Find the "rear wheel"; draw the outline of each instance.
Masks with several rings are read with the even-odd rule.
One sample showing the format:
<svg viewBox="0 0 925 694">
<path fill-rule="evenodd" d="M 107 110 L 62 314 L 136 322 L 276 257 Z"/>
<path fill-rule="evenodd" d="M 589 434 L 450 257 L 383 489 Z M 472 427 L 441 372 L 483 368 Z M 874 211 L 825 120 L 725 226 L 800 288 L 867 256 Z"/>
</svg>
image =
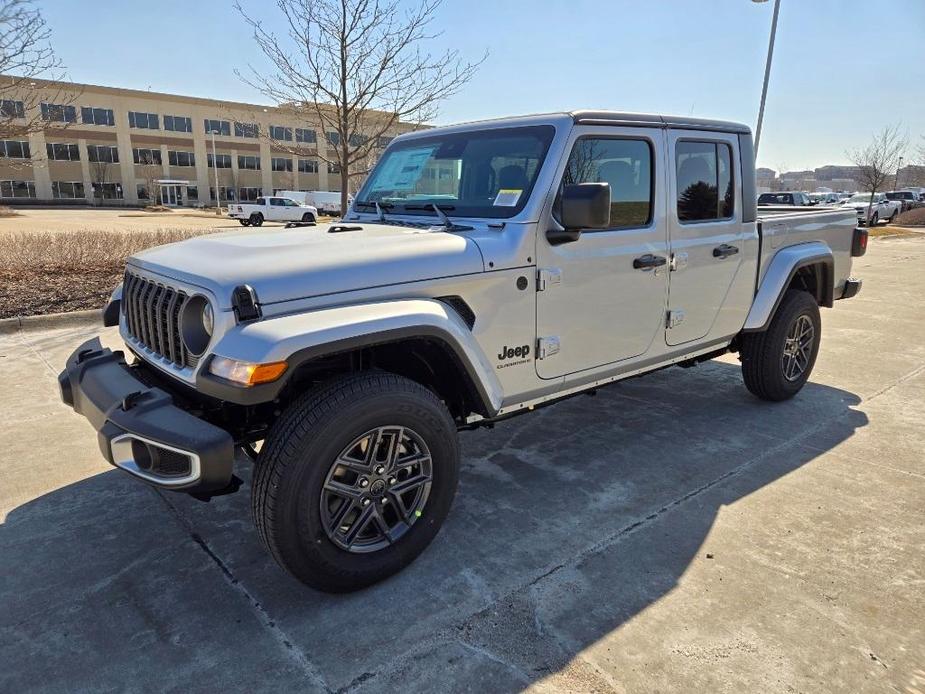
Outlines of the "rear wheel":
<svg viewBox="0 0 925 694">
<path fill-rule="evenodd" d="M 260 213 L 252 213 L 249 218 L 249 224 L 256 227 L 260 227 L 264 221 L 264 216 Z"/>
<path fill-rule="evenodd" d="M 250 220 L 248 219 L 240 219 L 238 220 L 241 225 L 245 227 L 250 225 Z"/>
<path fill-rule="evenodd" d="M 821 333 L 821 324 L 818 305 L 813 295 L 801 290 L 788 290 L 780 304 L 766 331 L 759 333 L 744 333 L 740 355 L 744 381 L 750 392 L 763 400 L 780 401 L 793 397 L 807 381 L 813 368 L 818 352 Z"/>
<path fill-rule="evenodd" d="M 430 391 L 413 381 L 391 374 L 371 372 L 342 378 L 305 395 L 291 404 L 272 428 L 255 469 L 252 496 L 254 518 L 260 537 L 278 563 L 302 582 L 327 592 L 349 592 L 389 577 L 413 561 L 435 537 L 450 508 L 457 486 L 459 457 L 455 423 L 441 401 Z"/>
</svg>

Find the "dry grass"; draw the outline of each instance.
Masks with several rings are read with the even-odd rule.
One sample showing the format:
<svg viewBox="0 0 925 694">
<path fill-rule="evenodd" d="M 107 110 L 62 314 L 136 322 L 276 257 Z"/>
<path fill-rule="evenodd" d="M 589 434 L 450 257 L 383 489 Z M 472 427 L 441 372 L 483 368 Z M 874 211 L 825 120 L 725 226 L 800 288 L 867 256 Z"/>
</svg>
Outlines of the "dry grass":
<svg viewBox="0 0 925 694">
<path fill-rule="evenodd" d="M 120 281 L 126 258 L 144 249 L 201 235 L 204 231 L 166 228 L 129 234 L 105 231 L 51 232 L 12 232 L 0 236 L 0 318 L 41 314 L 102 307 L 112 290 Z"/>
<path fill-rule="evenodd" d="M 908 211 L 902 214 L 896 219 L 895 224 L 901 226 L 925 226 L 925 207 L 920 207 Z"/>
<path fill-rule="evenodd" d="M 20 213 L 16 211 L 8 206 L 4 205 L 0 205 L 0 217 L 17 217 L 21 216 Z"/>
</svg>

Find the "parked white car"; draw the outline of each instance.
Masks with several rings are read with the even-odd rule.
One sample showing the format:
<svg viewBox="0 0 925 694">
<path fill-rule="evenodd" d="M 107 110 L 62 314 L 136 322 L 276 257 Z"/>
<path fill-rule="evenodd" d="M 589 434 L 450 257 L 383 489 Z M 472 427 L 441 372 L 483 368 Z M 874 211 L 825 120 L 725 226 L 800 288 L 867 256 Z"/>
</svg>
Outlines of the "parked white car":
<svg viewBox="0 0 925 694">
<path fill-rule="evenodd" d="M 889 200 L 883 193 L 872 194 L 868 193 L 858 193 L 843 202 L 842 207 L 850 207 L 855 209 L 859 223 L 873 226 L 884 220 L 892 223 L 901 211 L 901 202 Z"/>
<path fill-rule="evenodd" d="M 244 226 L 260 226 L 266 221 L 272 221 L 288 223 L 298 222 L 307 223 L 313 223 L 317 222 L 318 210 L 313 206 L 300 203 L 290 198 L 277 196 L 267 196 L 258 198 L 251 203 L 229 204 L 229 217 L 237 220 Z"/>
</svg>

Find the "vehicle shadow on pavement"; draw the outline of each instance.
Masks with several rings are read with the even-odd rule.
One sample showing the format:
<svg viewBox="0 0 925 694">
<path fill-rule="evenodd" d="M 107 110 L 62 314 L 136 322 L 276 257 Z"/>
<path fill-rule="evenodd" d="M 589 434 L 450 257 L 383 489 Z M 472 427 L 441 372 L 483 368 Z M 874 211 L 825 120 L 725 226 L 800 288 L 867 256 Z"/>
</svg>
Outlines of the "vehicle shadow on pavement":
<svg viewBox="0 0 925 694">
<path fill-rule="evenodd" d="M 608 688 L 599 671 L 574 658 L 676 588 L 693 561 L 714 561 L 705 545 L 718 514 L 736 512 L 731 506 L 831 449 L 868 423 L 855 394 L 811 382 L 792 402 L 764 404 L 745 392 L 737 364 L 711 362 L 690 370 L 671 369 L 604 389 L 595 397 L 578 397 L 485 430 L 461 434 L 463 458 L 459 491 L 449 520 L 431 547 L 399 576 L 359 593 L 332 597 L 304 587 L 279 569 L 260 545 L 250 519 L 250 465 L 240 460 L 237 472 L 246 482 L 240 493 L 203 504 L 183 495 L 159 493 L 115 470 L 64 487 L 14 509 L 0 526 L 0 690 L 112 688 L 189 688 L 276 689 L 392 689 L 403 685 L 444 692 L 489 687 L 491 691 L 515 691 L 568 669 L 585 668 L 584 681 Z M 735 557 L 715 557 L 735 567 Z"/>
</svg>

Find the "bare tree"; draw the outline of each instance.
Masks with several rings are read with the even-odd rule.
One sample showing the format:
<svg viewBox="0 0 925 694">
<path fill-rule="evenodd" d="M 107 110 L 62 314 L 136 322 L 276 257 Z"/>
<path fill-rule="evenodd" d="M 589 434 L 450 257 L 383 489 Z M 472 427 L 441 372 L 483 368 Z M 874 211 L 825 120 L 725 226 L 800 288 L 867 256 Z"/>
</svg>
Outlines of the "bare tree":
<svg viewBox="0 0 925 694">
<path fill-rule="evenodd" d="M 907 145 L 906 138 L 900 133 L 900 126 L 897 124 L 885 127 L 875 135 L 866 147 L 848 152 L 849 159 L 859 168 L 856 179 L 863 192 L 870 194 L 867 215 L 869 220 L 874 195 L 884 187 L 889 177 L 895 174 L 899 166 L 899 161 Z"/>
<path fill-rule="evenodd" d="M 139 159 L 139 162 L 143 164 L 141 168 L 141 172 L 150 205 L 157 205 L 159 201 L 160 187 L 159 181 L 164 178 L 163 166 L 155 161 L 153 156 L 149 157 L 146 156 Z"/>
<path fill-rule="evenodd" d="M 97 199 L 101 205 L 102 203 L 104 191 L 104 184 L 108 182 L 110 169 L 111 164 L 99 158 L 95 161 L 91 161 L 89 165 L 93 191 L 93 197 Z"/>
<path fill-rule="evenodd" d="M 292 109 L 297 118 L 320 125 L 318 158 L 340 169 L 341 209 L 346 210 L 351 177 L 366 174 L 365 165 L 400 121 L 419 124 L 435 119 L 440 102 L 459 91 L 473 76 L 485 58 L 475 62 L 464 62 L 457 51 L 450 49 L 435 55 L 427 52 L 427 43 L 441 35 L 430 28 L 442 0 L 420 0 L 418 5 L 407 8 L 397 0 L 275 0 L 287 28 L 285 41 L 243 10 L 239 2 L 234 6 L 252 28 L 255 41 L 274 68 L 266 74 L 250 66 L 247 75 L 238 74 L 245 82 L 278 103 Z M 304 153 L 304 147 L 275 141 L 274 146 L 295 153 Z"/>
<path fill-rule="evenodd" d="M 0 139 L 23 138 L 47 127 L 40 108 L 41 102 L 54 103 L 63 112 L 64 106 L 69 106 L 78 98 L 73 89 L 62 84 L 62 66 L 51 45 L 51 31 L 40 11 L 31 0 L 0 0 L 0 87 Z M 56 123 L 56 127 L 66 127 L 69 123 L 62 117 Z"/>
</svg>

